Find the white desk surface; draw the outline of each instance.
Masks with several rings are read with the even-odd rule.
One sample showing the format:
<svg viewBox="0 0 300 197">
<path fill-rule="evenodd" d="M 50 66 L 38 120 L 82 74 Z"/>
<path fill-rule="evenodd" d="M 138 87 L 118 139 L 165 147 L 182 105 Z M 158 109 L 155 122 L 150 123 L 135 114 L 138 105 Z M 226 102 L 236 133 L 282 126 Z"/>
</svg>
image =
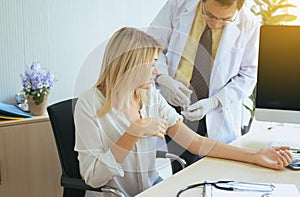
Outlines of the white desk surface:
<svg viewBox="0 0 300 197">
<path fill-rule="evenodd" d="M 175 196 L 180 189 L 188 185 L 206 181 L 230 180 L 250 182 L 257 182 L 280 183 L 295 184 L 299 192 L 300 190 L 300 170 L 297 171 L 286 168 L 282 170 L 275 170 L 266 168 L 252 164 L 206 157 L 207 158 L 202 159 L 160 183 L 152 187 L 137 195 L 139 197 L 144 197 L 163 196 L 168 197 Z M 255 122 L 254 122 L 249 133 L 241 137 L 232 143 L 233 145 L 250 149 L 255 150 L 260 148 L 269 146 L 272 141 L 281 140 L 293 141 L 300 140 L 300 125 L 272 125 L 269 123 Z M 268 129 L 271 125 L 273 129 Z M 195 196 L 199 196 L 198 192 Z M 193 194 L 188 196 L 194 196 Z"/>
</svg>

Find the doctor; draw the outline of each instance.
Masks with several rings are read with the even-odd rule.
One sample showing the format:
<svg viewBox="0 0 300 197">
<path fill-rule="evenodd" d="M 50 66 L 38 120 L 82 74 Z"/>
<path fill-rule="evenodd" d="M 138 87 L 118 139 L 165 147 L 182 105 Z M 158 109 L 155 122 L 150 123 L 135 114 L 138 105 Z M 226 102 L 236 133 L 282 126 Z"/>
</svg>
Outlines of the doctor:
<svg viewBox="0 0 300 197">
<path fill-rule="evenodd" d="M 259 35 L 259 25 L 254 16 L 247 8 L 243 7 L 244 0 L 168 0 L 151 24 L 148 33 L 154 36 L 163 44 L 165 48 L 162 54 L 159 58 L 158 66 L 160 74 L 156 79 L 156 82 L 166 100 L 185 116 L 191 128 L 198 133 L 223 142 L 228 143 L 232 141 L 241 135 L 242 113 L 242 105 L 243 99 L 249 96 L 252 92 L 255 86 L 257 78 L 258 51 Z M 197 53 L 199 41 L 202 34 L 207 27 L 211 30 L 212 44 L 210 53 L 212 60 L 210 66 L 210 76 L 207 83 L 209 93 L 207 98 L 198 98 L 198 100 L 192 102 L 188 108 L 184 107 L 190 102 L 191 89 L 195 88 L 191 82 L 193 77 L 193 73 L 194 65 Z M 186 152 L 182 155 L 190 164 L 199 158 L 190 155 L 191 154 Z M 188 158 L 184 157 L 185 153 L 189 155 Z M 196 88 L 193 92 L 197 92 Z"/>
</svg>

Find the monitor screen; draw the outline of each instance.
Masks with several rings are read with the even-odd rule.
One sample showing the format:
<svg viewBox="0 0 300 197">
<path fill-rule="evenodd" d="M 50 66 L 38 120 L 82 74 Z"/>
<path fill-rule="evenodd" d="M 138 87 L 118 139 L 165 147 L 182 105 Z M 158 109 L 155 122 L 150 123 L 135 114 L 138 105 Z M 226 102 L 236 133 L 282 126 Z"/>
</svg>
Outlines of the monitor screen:
<svg viewBox="0 0 300 197">
<path fill-rule="evenodd" d="M 263 25 L 260 30 L 259 62 L 258 63 L 258 75 L 256 99 L 255 119 L 262 121 L 296 123 L 300 123 L 300 26 L 277 26 Z"/>
</svg>

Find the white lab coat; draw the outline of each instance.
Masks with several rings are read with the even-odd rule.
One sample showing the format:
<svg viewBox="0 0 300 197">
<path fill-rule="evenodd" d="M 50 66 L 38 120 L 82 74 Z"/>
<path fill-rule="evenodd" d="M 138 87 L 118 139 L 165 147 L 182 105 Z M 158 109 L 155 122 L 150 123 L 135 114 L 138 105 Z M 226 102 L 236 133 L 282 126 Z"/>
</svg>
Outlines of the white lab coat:
<svg viewBox="0 0 300 197">
<path fill-rule="evenodd" d="M 209 94 L 210 97 L 215 96 L 220 100 L 221 106 L 209 112 L 206 117 L 208 137 L 227 143 L 235 139 L 241 135 L 242 113 L 242 105 L 243 99 L 248 97 L 252 92 L 255 86 L 257 78 L 258 53 L 259 39 L 259 24 L 252 13 L 244 7 L 239 12 L 235 21 L 225 26 L 219 44 L 214 63 L 210 79 Z M 174 77 L 188 36 L 193 22 L 199 0 L 169 0 L 164 6 L 149 27 L 148 32 L 159 40 L 166 48 L 159 58 L 158 67 L 161 74 L 168 74 Z"/>
</svg>

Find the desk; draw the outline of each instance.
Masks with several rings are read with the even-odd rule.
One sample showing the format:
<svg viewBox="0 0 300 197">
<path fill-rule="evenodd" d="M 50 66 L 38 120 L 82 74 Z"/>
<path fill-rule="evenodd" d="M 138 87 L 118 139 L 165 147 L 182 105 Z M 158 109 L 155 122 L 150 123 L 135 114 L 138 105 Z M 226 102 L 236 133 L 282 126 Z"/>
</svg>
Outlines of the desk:
<svg viewBox="0 0 300 197">
<path fill-rule="evenodd" d="M 262 167 L 252 164 L 207 157 L 202 159 L 160 183 L 139 194 L 138 197 L 151 197 L 156 195 L 169 197 L 176 196 L 176 193 L 182 188 L 187 185 L 193 184 L 205 181 L 230 180 L 253 182 L 287 183 L 292 184 L 296 184 L 298 190 L 300 191 L 300 171 L 294 171 L 288 168 L 281 170 L 275 170 Z M 251 128 L 250 132 L 236 140 L 232 144 L 239 147 L 242 147 L 254 150 L 269 146 L 272 141 L 282 139 L 291 141 L 295 141 L 295 139 L 300 139 L 300 127 L 273 125 L 272 129 L 267 129 L 272 125 L 254 121 L 253 125 Z M 198 192 L 195 196 L 199 196 Z"/>
<path fill-rule="evenodd" d="M 62 196 L 62 188 L 60 185 L 60 178 L 61 172 L 60 165 L 54 138 L 48 116 L 38 116 L 21 120 L 0 121 L 0 197 L 15 197 L 19 196 L 26 197 L 55 197 Z"/>
</svg>

